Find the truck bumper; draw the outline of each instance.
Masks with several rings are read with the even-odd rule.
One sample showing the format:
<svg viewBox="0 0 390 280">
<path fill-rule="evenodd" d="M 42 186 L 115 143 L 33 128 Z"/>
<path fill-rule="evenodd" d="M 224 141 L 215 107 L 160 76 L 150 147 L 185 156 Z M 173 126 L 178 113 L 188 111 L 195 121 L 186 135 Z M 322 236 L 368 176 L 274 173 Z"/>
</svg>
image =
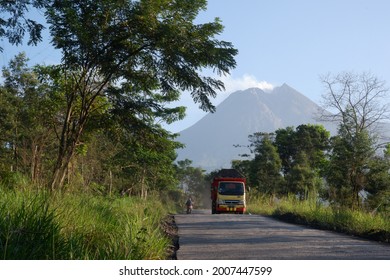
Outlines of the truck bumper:
<svg viewBox="0 0 390 280">
<path fill-rule="evenodd" d="M 245 213 L 246 209 L 245 206 L 241 205 L 232 206 L 228 205 L 217 205 L 217 209 L 216 207 L 217 213 Z"/>
</svg>

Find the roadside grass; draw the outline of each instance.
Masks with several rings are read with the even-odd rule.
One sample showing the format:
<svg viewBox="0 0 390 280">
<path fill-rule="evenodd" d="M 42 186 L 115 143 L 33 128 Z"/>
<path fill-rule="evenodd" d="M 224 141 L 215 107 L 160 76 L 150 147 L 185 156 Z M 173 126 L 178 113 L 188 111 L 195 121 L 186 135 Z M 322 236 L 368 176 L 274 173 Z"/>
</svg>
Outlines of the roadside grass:
<svg viewBox="0 0 390 280">
<path fill-rule="evenodd" d="M 248 206 L 249 212 L 274 217 L 288 222 L 306 225 L 316 228 L 336 231 L 377 241 L 390 243 L 390 221 L 389 217 L 379 213 L 375 214 L 366 212 L 341 208 L 335 208 L 313 201 L 308 200 L 302 201 L 291 197 L 278 200 L 274 200 L 264 196 L 251 199 Z"/>
<path fill-rule="evenodd" d="M 46 259 L 89 260 L 106 259 L 112 260 L 125 259 L 166 259 L 168 253 L 167 249 L 171 241 L 164 233 L 161 227 L 162 222 L 170 210 L 169 205 L 161 203 L 157 196 L 151 196 L 146 200 L 133 197 L 117 197 L 113 198 L 82 194 L 70 194 L 50 193 L 45 191 L 19 190 L 10 190 L 0 186 L 0 250 L 0 259 L 22 259 L 31 260 Z"/>
</svg>

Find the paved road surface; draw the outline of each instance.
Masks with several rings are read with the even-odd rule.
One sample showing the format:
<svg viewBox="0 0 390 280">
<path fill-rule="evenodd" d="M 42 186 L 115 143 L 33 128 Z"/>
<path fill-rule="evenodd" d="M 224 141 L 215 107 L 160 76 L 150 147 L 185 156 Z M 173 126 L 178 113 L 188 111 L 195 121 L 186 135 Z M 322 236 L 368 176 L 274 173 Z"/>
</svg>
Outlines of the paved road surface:
<svg viewBox="0 0 390 280">
<path fill-rule="evenodd" d="M 285 259 L 292 260 L 313 259 L 318 260 L 322 259 L 331 260 L 345 259 L 350 260 L 358 259 L 367 260 L 381 259 L 390 260 L 390 245 L 370 241 L 328 231 L 318 230 L 282 222 L 269 218 L 257 215 L 235 215 L 231 214 L 211 215 L 209 210 L 194 210 L 193 214 L 189 215 L 185 214 L 176 215 L 175 219 L 179 230 L 179 240 L 180 248 L 177 252 L 177 259 L 182 260 L 209 260 L 236 259 L 241 260 L 246 259 L 281 260 Z"/>
</svg>

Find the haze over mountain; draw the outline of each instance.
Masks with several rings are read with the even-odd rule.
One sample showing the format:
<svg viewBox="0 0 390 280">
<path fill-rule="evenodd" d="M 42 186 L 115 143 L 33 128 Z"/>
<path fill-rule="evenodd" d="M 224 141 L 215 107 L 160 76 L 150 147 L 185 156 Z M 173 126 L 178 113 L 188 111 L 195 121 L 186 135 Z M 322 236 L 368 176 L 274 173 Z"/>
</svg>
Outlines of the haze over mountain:
<svg viewBox="0 0 390 280">
<path fill-rule="evenodd" d="M 177 140 L 186 145 L 184 149 L 178 150 L 178 160 L 182 160 L 187 158 L 193 161 L 193 165 L 209 171 L 225 167 L 230 167 L 231 160 L 240 158 L 239 154 L 247 153 L 250 151 L 246 148 L 236 148 L 232 145 L 244 145 L 248 144 L 248 135 L 258 132 L 273 132 L 278 129 L 290 126 L 296 127 L 302 124 L 314 124 L 319 122 L 316 120 L 320 107 L 315 103 L 291 87 L 284 83 L 282 86 L 274 88 L 271 92 L 266 92 L 258 88 L 252 88 L 242 91 L 234 92 L 217 107 L 216 113 L 212 114 L 208 114 L 192 126 L 182 131 Z M 333 124 L 323 124 L 328 130 L 335 131 Z"/>
</svg>

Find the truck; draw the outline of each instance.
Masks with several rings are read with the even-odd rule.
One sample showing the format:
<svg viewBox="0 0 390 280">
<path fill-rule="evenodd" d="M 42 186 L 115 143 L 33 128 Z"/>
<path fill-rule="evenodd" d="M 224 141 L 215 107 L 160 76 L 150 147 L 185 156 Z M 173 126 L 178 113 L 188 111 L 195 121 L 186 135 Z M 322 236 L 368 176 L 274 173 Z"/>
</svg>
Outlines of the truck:
<svg viewBox="0 0 390 280">
<path fill-rule="evenodd" d="M 221 169 L 213 178 L 211 184 L 211 188 L 212 214 L 231 213 L 244 214 L 246 210 L 246 179 L 240 172 L 235 169 Z"/>
</svg>

